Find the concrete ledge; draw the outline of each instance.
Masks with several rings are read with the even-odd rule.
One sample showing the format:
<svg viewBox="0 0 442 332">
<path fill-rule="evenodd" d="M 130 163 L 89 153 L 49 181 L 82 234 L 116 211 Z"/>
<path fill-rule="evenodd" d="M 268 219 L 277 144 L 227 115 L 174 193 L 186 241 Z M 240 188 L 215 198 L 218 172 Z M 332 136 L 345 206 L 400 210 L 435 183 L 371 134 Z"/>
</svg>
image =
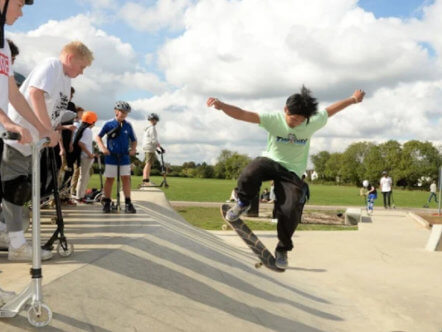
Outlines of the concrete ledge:
<svg viewBox="0 0 442 332">
<path fill-rule="evenodd" d="M 432 228 L 431 227 L 430 223 L 428 221 L 412 212 L 408 212 L 408 216 L 409 216 L 414 220 L 423 226 L 428 229 Z"/>
<path fill-rule="evenodd" d="M 357 225 L 360 221 L 361 223 L 361 209 L 359 208 L 348 208 L 345 212 L 345 224 L 348 225 Z"/>
<path fill-rule="evenodd" d="M 442 236 L 442 224 L 435 224 L 432 226 L 432 230 L 426 246 L 426 250 L 431 251 L 442 251 L 442 240 L 441 242 Z"/>
</svg>

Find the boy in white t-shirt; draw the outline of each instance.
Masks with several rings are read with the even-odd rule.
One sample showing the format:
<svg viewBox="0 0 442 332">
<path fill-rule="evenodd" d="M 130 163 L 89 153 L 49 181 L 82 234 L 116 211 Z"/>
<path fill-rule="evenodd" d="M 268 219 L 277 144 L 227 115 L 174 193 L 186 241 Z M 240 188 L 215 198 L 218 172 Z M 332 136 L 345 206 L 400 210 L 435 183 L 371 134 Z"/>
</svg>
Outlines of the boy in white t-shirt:
<svg viewBox="0 0 442 332">
<path fill-rule="evenodd" d="M 151 167 L 156 159 L 155 152 L 159 148 L 163 154 L 165 151 L 161 146 L 158 139 L 158 135 L 156 129 L 156 125 L 159 121 L 159 116 L 155 113 L 151 113 L 148 117 L 148 121 L 151 122 L 149 126 L 145 128 L 143 138 L 143 143 L 142 148 L 145 155 L 145 165 L 143 169 L 143 179 L 142 186 L 147 186 L 151 185 L 150 178 Z"/>
<path fill-rule="evenodd" d="M 337 102 L 323 110 L 318 112 L 316 99 L 311 96 L 309 90 L 303 87 L 300 93 L 294 94 L 287 99 L 284 109 L 284 113 L 258 113 L 244 110 L 211 97 L 207 101 L 207 106 L 221 110 L 230 117 L 247 122 L 258 124 L 268 132 L 267 148 L 262 157 L 256 158 L 243 170 L 238 180 L 237 194 L 238 198 L 237 204 L 226 213 L 226 219 L 233 221 L 238 219 L 249 207 L 252 200 L 258 193 L 263 181 L 274 180 L 274 189 L 276 197 L 274 215 L 278 219 L 277 230 L 279 241 L 275 250 L 276 266 L 282 269 L 288 268 L 287 251 L 292 250 L 293 246 L 291 238 L 297 226 L 300 221 L 305 200 L 303 196 L 305 184 L 300 178 L 305 171 L 307 163 L 311 136 L 326 124 L 329 117 L 351 105 L 362 101 L 365 94 L 363 90 L 356 90 L 351 97 Z"/>
<path fill-rule="evenodd" d="M 16 20 L 22 15 L 22 8 L 25 4 L 30 5 L 34 2 L 31 0 L 0 0 L 0 71 L 0 124 L 8 131 L 19 133 L 21 137 L 17 142 L 21 144 L 27 144 L 31 142 L 32 138 L 29 130 L 13 122 L 6 114 L 9 102 L 15 106 L 18 110 L 27 120 L 35 125 L 41 136 L 51 137 L 52 142 L 56 142 L 57 136 L 53 130 L 47 130 L 43 127 L 34 114 L 23 96 L 18 89 L 13 74 L 11 52 L 9 46 L 4 37 L 4 24 L 13 25 Z M 0 222 L 0 246 L 9 245 L 9 237 L 7 234 L 7 227 L 4 223 Z M 15 293 L 5 291 L 0 288 L 0 307 L 12 297 Z M 0 139 L 0 144 L 4 143 Z"/>
<path fill-rule="evenodd" d="M 380 180 L 380 184 L 381 190 L 383 197 L 384 208 L 387 209 L 387 208 L 391 208 L 391 204 L 392 184 L 392 178 L 387 175 L 389 174 L 385 171 L 382 172 L 382 177 Z"/>
<path fill-rule="evenodd" d="M 71 79 L 83 73 L 84 69 L 91 64 L 93 57 L 92 53 L 82 42 L 74 41 L 64 46 L 58 59 L 52 58 L 42 61 L 28 76 L 19 89 L 33 109 L 34 113 L 39 121 L 38 125 L 49 131 L 58 122 L 59 118 L 66 109 L 69 100 Z M 6 141 L 2 157 L 0 171 L 4 192 L 3 211 L 7 226 L 10 240 L 8 254 L 8 260 L 32 260 L 32 249 L 24 237 L 22 215 L 21 211 L 23 206 L 30 198 L 31 194 L 30 181 L 32 170 L 31 145 L 27 144 L 20 144 L 15 141 Z M 8 113 L 11 119 L 20 125 L 28 129 L 33 137 L 33 141 L 37 142 L 39 138 L 38 128 L 21 114 L 14 103 L 10 103 Z M 42 250 L 42 260 L 49 259 L 53 256 L 50 251 Z M 58 140 L 50 145 L 55 146 L 60 138 L 58 134 Z"/>
</svg>

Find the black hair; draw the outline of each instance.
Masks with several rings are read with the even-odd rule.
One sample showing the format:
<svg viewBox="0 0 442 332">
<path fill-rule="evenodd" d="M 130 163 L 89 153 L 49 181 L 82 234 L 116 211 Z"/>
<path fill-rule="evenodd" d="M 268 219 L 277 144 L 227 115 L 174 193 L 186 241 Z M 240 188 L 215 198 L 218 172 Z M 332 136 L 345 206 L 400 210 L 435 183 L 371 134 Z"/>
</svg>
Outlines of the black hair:
<svg viewBox="0 0 442 332">
<path fill-rule="evenodd" d="M 317 113 L 317 106 L 318 104 L 315 98 L 311 96 L 311 91 L 304 86 L 302 86 L 300 93 L 296 93 L 288 97 L 286 102 L 286 106 L 290 115 L 295 115 L 295 114 L 304 116 L 307 120 L 308 125 L 310 117 Z"/>
<path fill-rule="evenodd" d="M 8 39 L 6 39 L 9 45 L 11 53 L 11 58 L 13 58 L 17 56 L 18 54 L 19 56 L 19 49 L 15 43 L 11 40 L 7 38 Z"/>
</svg>

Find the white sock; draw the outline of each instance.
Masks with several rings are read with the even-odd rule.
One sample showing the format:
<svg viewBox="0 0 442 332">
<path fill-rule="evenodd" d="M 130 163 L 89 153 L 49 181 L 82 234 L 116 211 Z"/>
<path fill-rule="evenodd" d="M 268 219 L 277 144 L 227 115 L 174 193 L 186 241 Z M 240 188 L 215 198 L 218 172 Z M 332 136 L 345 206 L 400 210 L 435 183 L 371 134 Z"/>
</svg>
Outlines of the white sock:
<svg viewBox="0 0 442 332">
<path fill-rule="evenodd" d="M 24 232 L 22 231 L 19 231 L 15 232 L 9 232 L 10 245 L 15 249 L 17 249 L 21 247 L 22 245 L 26 243 L 26 240 L 24 236 Z"/>
<path fill-rule="evenodd" d="M 5 223 L 1 222 L 0 223 L 0 232 L 7 232 L 7 228 Z"/>
</svg>

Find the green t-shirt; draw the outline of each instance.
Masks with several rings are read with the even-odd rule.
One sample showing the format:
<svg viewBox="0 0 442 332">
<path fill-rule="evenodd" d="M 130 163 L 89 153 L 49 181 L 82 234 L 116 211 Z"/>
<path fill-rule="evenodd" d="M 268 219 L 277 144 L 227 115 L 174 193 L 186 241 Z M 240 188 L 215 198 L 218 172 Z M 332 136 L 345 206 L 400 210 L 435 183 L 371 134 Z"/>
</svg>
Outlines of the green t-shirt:
<svg viewBox="0 0 442 332">
<path fill-rule="evenodd" d="M 285 118 L 285 113 L 281 112 L 275 113 L 269 113 L 259 114 L 260 120 L 260 126 L 264 128 L 268 133 L 267 148 L 262 155 L 279 163 L 290 171 L 294 171 L 300 178 L 305 171 L 307 166 L 311 136 L 319 129 L 326 125 L 328 117 L 327 110 L 323 110 L 311 117 L 308 126 L 305 120 L 301 125 L 291 128 L 287 125 Z"/>
</svg>

